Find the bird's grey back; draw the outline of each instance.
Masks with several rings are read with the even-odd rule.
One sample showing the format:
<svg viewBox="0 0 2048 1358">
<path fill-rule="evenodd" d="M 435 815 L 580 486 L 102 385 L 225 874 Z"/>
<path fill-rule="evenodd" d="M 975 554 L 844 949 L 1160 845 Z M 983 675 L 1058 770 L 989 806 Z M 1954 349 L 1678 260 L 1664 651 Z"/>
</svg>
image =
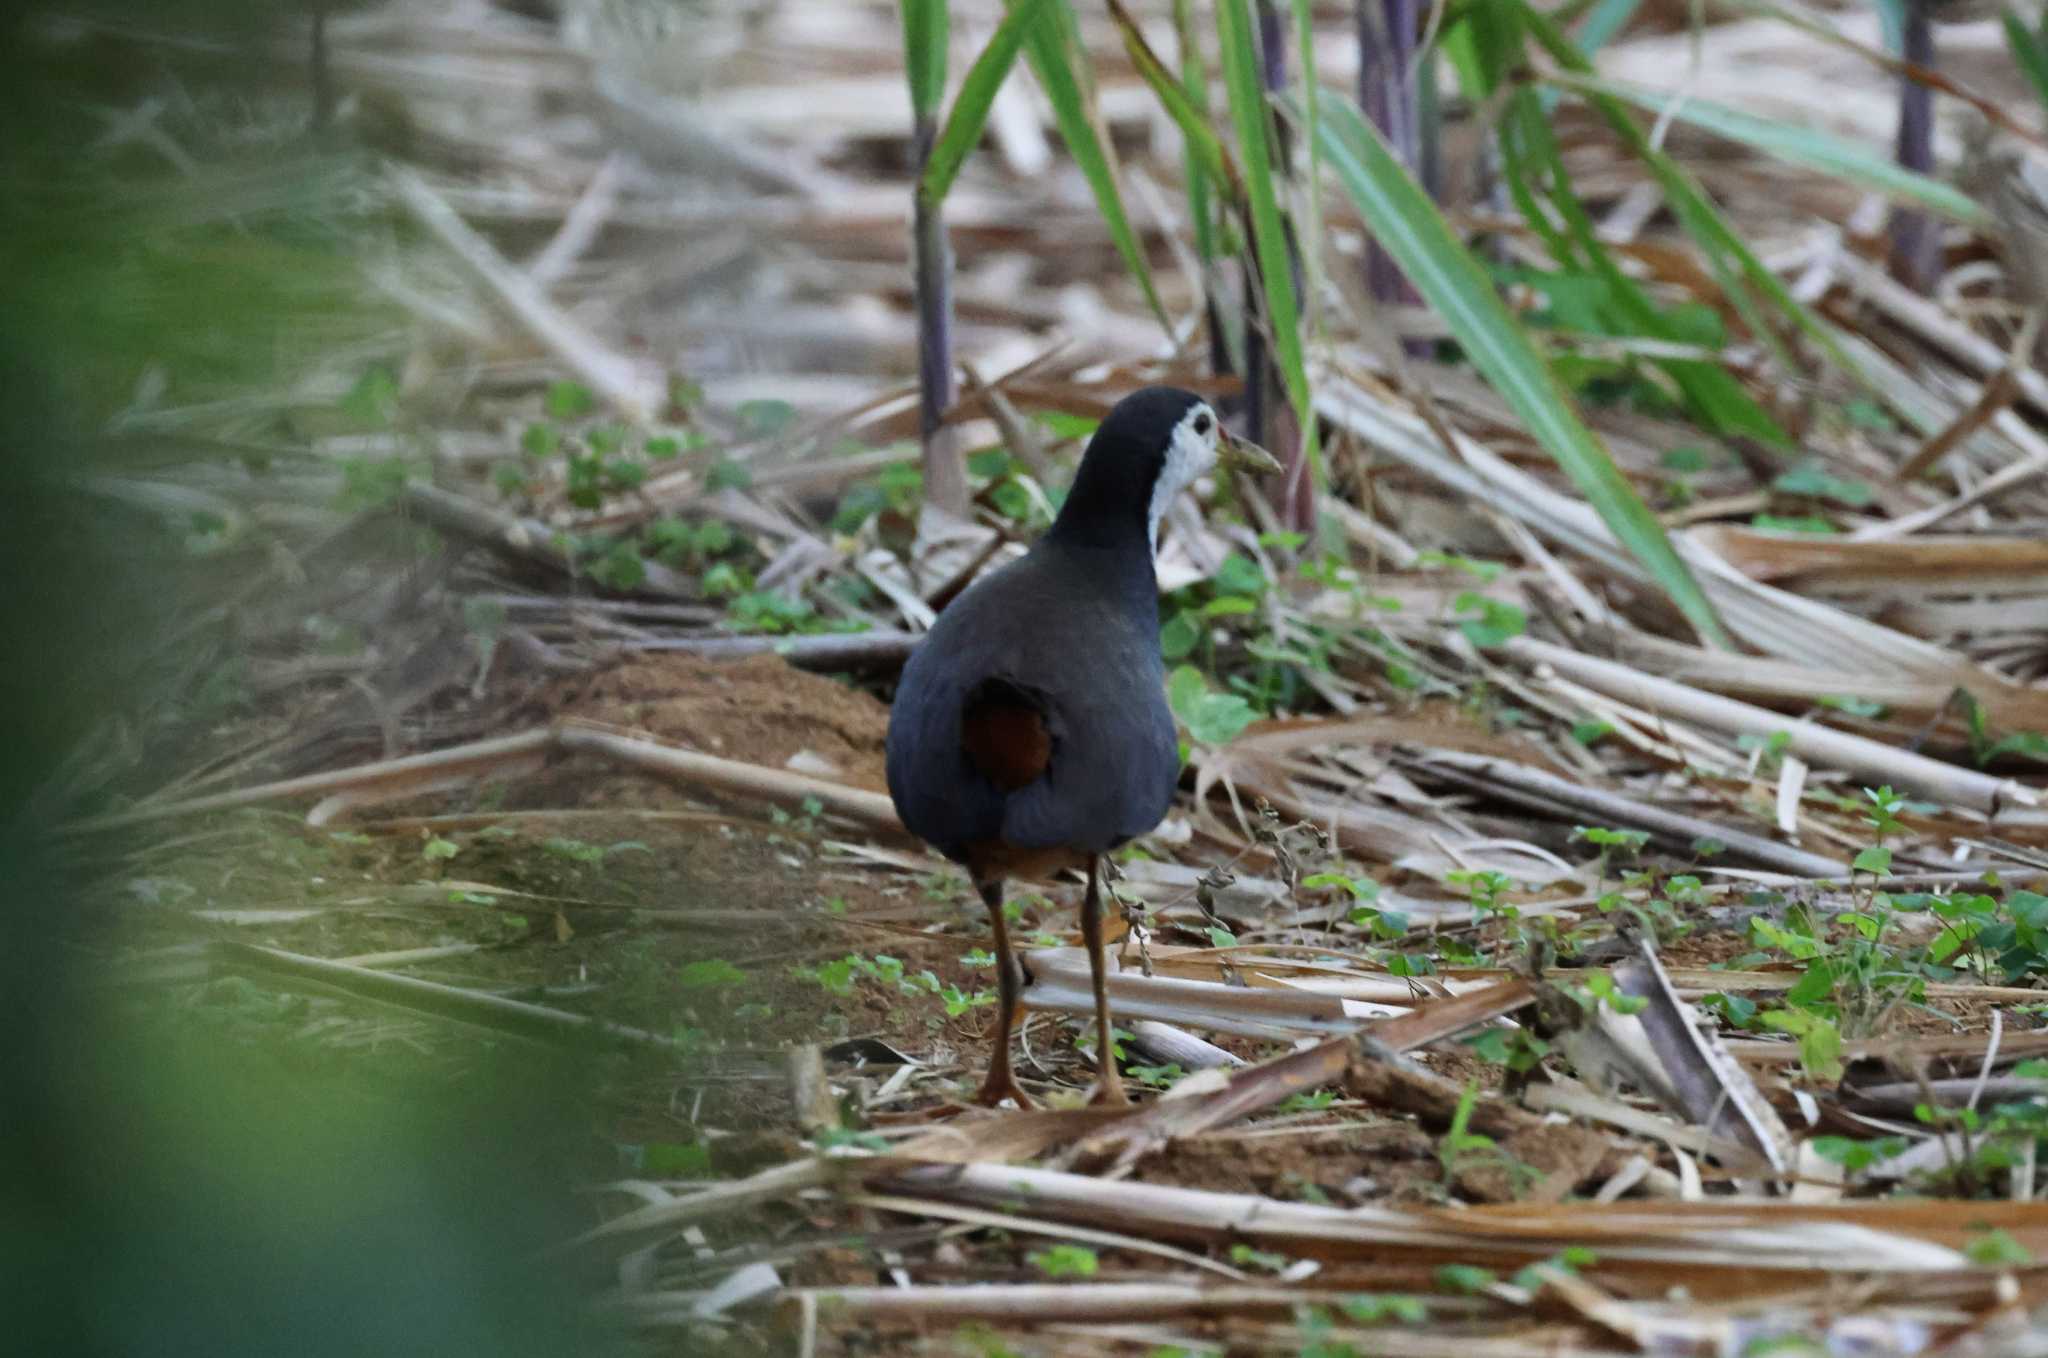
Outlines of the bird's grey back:
<svg viewBox="0 0 2048 1358">
<path fill-rule="evenodd" d="M 1177 739 L 1163 690 L 1154 575 L 1148 555 L 1134 562 L 1130 553 L 1041 544 L 1030 554 L 979 582 L 947 608 L 906 667 L 890 716 L 887 768 L 890 792 L 908 829 L 951 857 L 972 843 L 995 840 L 1020 848 L 1063 846 L 1098 853 L 1156 826 L 1169 807 L 1179 772 Z M 1013 792 L 1002 792 L 974 767 L 961 744 L 961 712 L 970 692 L 989 678 L 999 678 L 1042 700 L 1054 747 L 1047 775 Z"/>
</svg>

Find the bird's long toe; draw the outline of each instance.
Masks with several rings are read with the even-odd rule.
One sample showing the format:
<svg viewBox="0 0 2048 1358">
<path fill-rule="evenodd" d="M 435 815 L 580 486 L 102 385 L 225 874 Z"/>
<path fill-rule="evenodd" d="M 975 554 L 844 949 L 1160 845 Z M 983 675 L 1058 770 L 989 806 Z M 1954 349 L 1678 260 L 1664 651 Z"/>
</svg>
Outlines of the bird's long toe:
<svg viewBox="0 0 2048 1358">
<path fill-rule="evenodd" d="M 1118 1073 L 1112 1067 L 1097 1081 L 1089 1100 L 1090 1106 L 1128 1106 L 1131 1102 Z"/>
<path fill-rule="evenodd" d="M 998 1107 L 1006 1099 L 1014 1103 L 1019 1110 L 1030 1111 L 1038 1106 L 1017 1082 L 1006 1061 L 999 1065 L 991 1067 L 982 1085 L 975 1095 L 972 1102 L 985 1107 Z"/>
</svg>

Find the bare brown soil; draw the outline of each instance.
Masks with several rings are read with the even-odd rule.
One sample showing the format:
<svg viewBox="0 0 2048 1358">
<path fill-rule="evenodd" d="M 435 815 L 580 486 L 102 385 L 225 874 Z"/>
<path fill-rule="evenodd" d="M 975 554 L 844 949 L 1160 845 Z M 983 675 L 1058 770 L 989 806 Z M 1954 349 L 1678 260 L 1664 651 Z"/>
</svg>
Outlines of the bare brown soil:
<svg viewBox="0 0 2048 1358">
<path fill-rule="evenodd" d="M 773 654 L 733 661 L 707 660 L 680 654 L 658 654 L 622 660 L 588 674 L 567 678 L 542 693 L 538 701 L 549 717 L 574 717 L 635 729 L 702 752 L 769 767 L 783 767 L 803 755 L 812 772 L 871 789 L 883 789 L 882 757 L 888 709 L 869 694 L 795 668 Z"/>
</svg>

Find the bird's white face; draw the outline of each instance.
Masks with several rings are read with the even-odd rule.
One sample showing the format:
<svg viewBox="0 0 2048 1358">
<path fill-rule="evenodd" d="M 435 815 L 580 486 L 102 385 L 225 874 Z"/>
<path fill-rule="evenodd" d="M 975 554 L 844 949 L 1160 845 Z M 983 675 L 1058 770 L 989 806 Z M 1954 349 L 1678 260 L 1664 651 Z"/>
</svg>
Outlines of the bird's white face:
<svg viewBox="0 0 2048 1358">
<path fill-rule="evenodd" d="M 1183 416 L 1171 435 L 1164 465 L 1154 485 L 1148 512 L 1148 527 L 1151 545 L 1156 553 L 1162 519 L 1173 498 L 1215 468 L 1219 460 L 1220 419 L 1206 402 L 1197 402 Z"/>
</svg>

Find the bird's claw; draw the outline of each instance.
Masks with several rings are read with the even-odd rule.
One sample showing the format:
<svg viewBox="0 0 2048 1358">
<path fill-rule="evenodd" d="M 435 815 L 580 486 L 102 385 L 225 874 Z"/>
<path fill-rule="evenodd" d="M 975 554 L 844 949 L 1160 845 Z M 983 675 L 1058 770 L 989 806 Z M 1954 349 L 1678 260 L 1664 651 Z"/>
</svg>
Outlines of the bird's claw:
<svg viewBox="0 0 2048 1358">
<path fill-rule="evenodd" d="M 1037 1107 L 1036 1103 L 1020 1086 L 1005 1062 L 999 1067 L 992 1067 L 973 1099 L 974 1104 L 993 1108 L 998 1106 L 1006 1099 L 1012 1100 L 1020 1111 L 1031 1111 Z"/>
</svg>

